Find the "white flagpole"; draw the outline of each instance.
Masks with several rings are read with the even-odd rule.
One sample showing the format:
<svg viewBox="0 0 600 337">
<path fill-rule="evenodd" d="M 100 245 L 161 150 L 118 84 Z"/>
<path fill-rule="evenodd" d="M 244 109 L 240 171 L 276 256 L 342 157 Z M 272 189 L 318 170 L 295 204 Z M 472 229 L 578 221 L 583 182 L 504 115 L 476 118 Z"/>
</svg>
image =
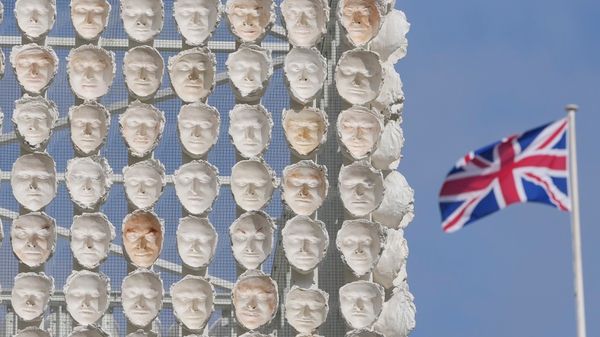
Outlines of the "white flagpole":
<svg viewBox="0 0 600 337">
<path fill-rule="evenodd" d="M 572 234 L 573 263 L 575 282 L 575 291 L 577 322 L 577 337 L 586 337 L 585 309 L 584 296 L 583 274 L 582 263 L 581 240 L 579 205 L 578 180 L 576 149 L 575 117 L 575 113 L 578 109 L 577 105 L 571 104 L 566 106 L 568 118 L 568 153 L 569 161 L 568 166 L 569 172 L 569 191 L 571 198 L 571 212 Z"/>
</svg>

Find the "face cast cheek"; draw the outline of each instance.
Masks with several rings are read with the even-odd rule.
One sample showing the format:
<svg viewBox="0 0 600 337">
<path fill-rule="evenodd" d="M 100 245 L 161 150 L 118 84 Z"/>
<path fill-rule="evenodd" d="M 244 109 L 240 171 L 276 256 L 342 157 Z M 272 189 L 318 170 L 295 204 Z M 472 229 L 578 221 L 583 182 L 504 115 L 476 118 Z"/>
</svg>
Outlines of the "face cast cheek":
<svg viewBox="0 0 600 337">
<path fill-rule="evenodd" d="M 21 273 L 16 276 L 11 295 L 11 303 L 13 308 L 19 317 L 26 321 L 31 321 L 41 316 L 47 307 L 50 297 L 53 292 L 53 279 L 42 273 Z"/>
<path fill-rule="evenodd" d="M 172 298 L 174 312 L 176 316 L 188 329 L 195 330 L 203 329 L 213 310 L 214 296 L 214 290 L 208 281 L 201 277 L 195 276 L 188 276 L 183 279 L 172 286 L 170 291 Z"/>
<path fill-rule="evenodd" d="M 145 326 L 152 322 L 159 312 L 162 305 L 163 297 L 163 293 L 162 282 L 158 275 L 151 271 L 139 270 L 131 273 L 123 280 L 121 296 L 124 313 L 130 323 L 140 327 Z"/>
<path fill-rule="evenodd" d="M 134 95 L 140 98 L 146 98 L 155 94 L 160 87 L 164 68 L 164 62 L 159 52 L 154 48 L 147 46 L 138 46 L 127 52 L 124 59 L 123 72 L 125 76 L 125 81 L 128 88 Z"/>
<path fill-rule="evenodd" d="M 264 212 L 249 212 L 241 215 L 230 227 L 230 236 L 232 244 L 233 255 L 238 263 L 246 269 L 257 269 L 266 259 L 270 255 L 272 248 L 274 223 Z"/>
<path fill-rule="evenodd" d="M 210 210 L 214 201 L 218 195 L 220 184 L 218 177 L 218 170 L 206 161 L 201 160 L 182 165 L 174 174 L 174 182 L 177 196 L 182 204 L 189 213 L 198 215 Z"/>
<path fill-rule="evenodd" d="M 128 257 L 134 265 L 144 268 L 150 268 L 158 258 L 163 244 L 163 238 L 164 232 L 162 222 L 154 213 L 145 211 L 135 211 L 125 218 L 123 226 L 123 244 Z"/>
<path fill-rule="evenodd" d="M 159 34 L 163 26 L 164 14 L 163 4 L 162 0 L 121 0 L 121 17 L 123 21 L 125 30 L 131 39 L 140 42 L 145 42 L 149 41 Z"/>
<path fill-rule="evenodd" d="M 383 299 L 383 288 L 375 283 L 364 281 L 357 281 L 344 285 L 339 291 L 340 305 L 342 314 L 348 325 L 355 329 L 366 328 L 373 324 L 378 317 L 382 309 Z"/>
<path fill-rule="evenodd" d="M 232 292 L 233 302 L 237 320 L 246 328 L 252 330 L 256 329 L 268 323 L 274 316 L 277 310 L 277 289 L 275 284 L 269 276 L 247 276 L 237 282 Z"/>
<path fill-rule="evenodd" d="M 379 95 L 382 84 L 383 70 L 377 54 L 373 52 L 360 50 L 351 50 L 344 53 L 338 62 L 335 73 L 336 86 L 340 96 L 350 103 L 356 105 L 366 104 L 376 99 Z"/>
<path fill-rule="evenodd" d="M 71 18 L 75 29 L 78 35 L 85 39 L 90 40 L 96 39 L 106 27 L 111 6 L 106 0 L 71 0 Z"/>
<path fill-rule="evenodd" d="M 18 0 L 15 4 L 15 14 L 18 26 L 25 35 L 31 39 L 35 39 L 48 33 L 54 24 L 56 13 L 55 5 L 51 1 L 45 0 Z"/>
<path fill-rule="evenodd" d="M 209 37 L 216 26 L 220 17 L 220 13 L 218 8 L 219 4 L 214 1 L 208 0 L 177 0 L 174 4 L 174 16 L 179 30 L 189 45 L 199 45 L 205 42 Z"/>
<path fill-rule="evenodd" d="M 253 106 L 241 104 L 235 106 L 230 113 L 230 121 L 229 134 L 235 147 L 242 156 L 248 158 L 260 155 L 266 148 L 270 142 L 271 132 L 273 122 L 269 112 L 261 106 Z"/>
<path fill-rule="evenodd" d="M 41 153 L 34 153 L 19 157 L 13 165 L 13 169 L 11 175 L 11 187 L 16 200 L 23 206 L 32 211 L 38 211 L 50 203 L 56 195 L 57 190 L 56 175 L 56 170 L 54 160 L 48 155 Z"/>
<path fill-rule="evenodd" d="M 95 153 L 102 145 L 107 135 L 110 120 L 108 116 L 108 111 L 102 105 L 95 103 L 85 103 L 82 105 L 76 106 L 71 108 L 69 114 L 69 120 L 71 132 L 71 138 L 76 150 L 86 155 Z"/>
<path fill-rule="evenodd" d="M 54 250 L 56 241 L 55 220 L 43 213 L 29 213 L 18 217 L 14 220 L 10 233 L 13 252 L 21 262 L 30 267 L 36 267 L 46 262 Z"/>
<path fill-rule="evenodd" d="M 220 124 L 220 119 L 219 112 L 213 107 L 197 102 L 182 107 L 178 116 L 178 131 L 180 136 L 180 140 L 185 151 L 193 157 L 198 157 L 207 153 L 218 140 Z"/>
<path fill-rule="evenodd" d="M 183 262 L 188 266 L 194 268 L 201 268 L 205 267 L 211 262 L 214 257 L 218 240 L 218 236 L 212 224 L 205 218 L 200 218 L 192 216 L 181 219 L 176 233 L 177 239 L 177 244 L 178 252 Z"/>
<path fill-rule="evenodd" d="M 231 30 L 234 35 L 244 42 L 259 42 L 266 32 L 266 30 L 272 23 L 272 1 L 266 0 L 231 0 L 227 5 L 227 14 Z"/>
</svg>

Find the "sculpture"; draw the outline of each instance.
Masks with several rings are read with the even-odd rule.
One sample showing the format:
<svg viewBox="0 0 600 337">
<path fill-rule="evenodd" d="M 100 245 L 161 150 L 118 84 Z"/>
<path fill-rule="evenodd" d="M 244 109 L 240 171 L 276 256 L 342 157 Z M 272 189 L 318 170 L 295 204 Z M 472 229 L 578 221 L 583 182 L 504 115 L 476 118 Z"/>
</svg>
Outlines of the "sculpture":
<svg viewBox="0 0 600 337">
<path fill-rule="evenodd" d="M 179 138 L 185 153 L 194 158 L 198 158 L 203 156 L 208 153 L 213 146 L 217 143 L 220 129 L 220 115 L 217 109 L 201 102 L 196 102 L 182 106 L 178 115 L 177 123 Z"/>
<path fill-rule="evenodd" d="M 191 49 L 185 50 L 176 55 L 169 58 L 168 69 L 173 89 L 180 99 L 186 102 L 204 101 L 212 91 L 215 85 L 216 61 L 216 57 L 207 47 L 196 47 Z"/>
<path fill-rule="evenodd" d="M 123 59 L 123 73 L 125 78 L 125 82 L 130 93 L 140 99 L 147 99 L 153 96 L 159 90 L 164 70 L 164 62 L 162 57 L 156 49 L 150 46 L 142 45 L 133 48 L 127 51 Z"/>
<path fill-rule="evenodd" d="M 282 111 L 282 123 L 287 142 L 293 151 L 300 156 L 309 156 L 318 150 L 319 146 L 325 143 L 327 139 L 327 130 L 329 126 L 327 115 L 324 111 L 317 108 L 309 107 L 305 107 L 298 111 L 290 109 Z"/>
<path fill-rule="evenodd" d="M 396 230 L 388 229 L 385 245 L 380 258 L 376 266 L 373 270 L 373 281 L 380 284 L 386 289 L 390 289 L 401 284 L 406 281 L 407 276 L 406 271 L 406 262 L 409 252 L 407 243 L 402 230 Z"/>
<path fill-rule="evenodd" d="M 158 314 L 161 308 L 164 294 L 163 285 L 162 281 L 157 273 L 143 269 L 137 269 L 126 276 L 123 280 L 121 288 L 121 298 L 124 313 L 129 322 L 138 327 L 143 327 L 151 323 Z"/>
<path fill-rule="evenodd" d="M 351 44 L 358 47 L 365 45 L 373 39 L 378 33 L 384 20 L 386 12 L 386 4 L 384 0 L 343 0 L 338 3 L 337 15 L 338 21 L 344 29 L 346 33 L 346 37 Z"/>
<path fill-rule="evenodd" d="M 371 155 L 377 146 L 382 135 L 383 123 L 383 116 L 371 109 L 360 106 L 355 106 L 343 111 L 338 115 L 337 124 L 337 134 L 341 144 L 345 150 L 353 159 L 358 160 L 363 159 Z"/>
<path fill-rule="evenodd" d="M 401 127 L 401 121 L 395 120 L 389 120 L 384 127 L 379 144 L 371 156 L 371 163 L 375 168 L 383 170 L 395 170 L 398 168 L 402 155 L 402 149 L 404 145 L 404 138 L 403 131 Z"/>
<path fill-rule="evenodd" d="M 71 50 L 67 59 L 67 73 L 72 91 L 80 98 L 86 100 L 96 100 L 108 93 L 113 81 L 116 69 L 114 53 L 94 45 L 88 44 Z"/>
<path fill-rule="evenodd" d="M 384 180 L 385 193 L 380 206 L 373 213 L 373 219 L 379 222 L 388 228 L 397 229 L 405 229 L 414 217 L 414 191 L 409 185 L 404 176 L 400 173 L 396 171 L 391 171 Z"/>
<path fill-rule="evenodd" d="M 327 26 L 329 19 L 329 12 L 330 10 L 328 2 L 323 0 L 285 0 L 281 2 L 281 12 L 286 29 L 289 42 L 295 47 L 312 47 L 319 43 L 327 31 Z"/>
<path fill-rule="evenodd" d="M 285 255 L 290 265 L 296 270 L 302 273 L 306 273 L 315 269 L 321 261 L 325 258 L 329 242 L 329 237 L 324 223 L 318 220 L 314 220 L 307 216 L 302 215 L 298 215 L 287 221 L 282 231 L 282 241 Z"/>
<path fill-rule="evenodd" d="M 226 12 L 230 29 L 233 35 L 242 42 L 259 43 L 265 35 L 271 28 L 275 21 L 275 3 L 271 0 L 228 0 L 226 3 Z"/>
<path fill-rule="evenodd" d="M 160 197 L 166 185 L 165 169 L 161 162 L 153 158 L 144 161 L 136 163 L 123 169 L 123 174 L 125 191 L 128 201 L 137 208 L 142 209 L 148 209 L 153 207 Z"/>
<path fill-rule="evenodd" d="M 122 232 L 122 238 L 125 254 L 131 263 L 139 268 L 150 268 L 158 258 L 162 249 L 164 233 L 164 228 L 163 221 L 157 217 L 157 215 L 152 212 L 140 210 L 136 210 L 125 217 L 123 221 Z"/>
<path fill-rule="evenodd" d="M 327 75 L 327 61 L 319 52 L 316 48 L 305 48 L 297 47 L 291 49 L 285 57 L 284 64 L 285 78 L 292 98 L 302 104 L 306 104 L 312 101 L 320 92 L 323 87 L 324 81 Z M 300 0 L 304 2 L 309 0 Z"/>
<path fill-rule="evenodd" d="M 275 186 L 276 188 L 275 172 L 262 160 L 251 159 L 240 161 L 233 166 L 231 170 L 231 191 L 238 206 L 246 211 L 255 211 L 264 208 L 270 201 L 272 197 Z"/>
<path fill-rule="evenodd" d="M 10 61 L 20 86 L 27 92 L 34 94 L 40 94 L 44 92 L 57 74 L 59 61 L 57 56 L 53 49 L 49 47 L 43 47 L 33 43 L 22 45 L 13 46 L 10 57 Z M 22 2 L 29 1 L 29 0 L 19 0 Z M 42 0 L 30 0 L 32 1 L 44 1 Z"/>
<path fill-rule="evenodd" d="M 218 25 L 222 14 L 222 6 L 220 0 L 175 0 L 173 10 L 173 14 L 179 31 L 184 38 L 187 44 L 195 46 L 205 44 L 212 34 Z"/>
<path fill-rule="evenodd" d="M 271 133 L 273 125 L 273 121 L 270 113 L 261 105 L 236 104 L 229 114 L 230 123 L 228 132 L 232 142 L 242 157 L 249 158 L 259 156 L 267 149 L 271 139 Z"/>
<path fill-rule="evenodd" d="M 15 108 L 13 112 L 12 119 L 17 137 L 21 140 L 21 145 L 28 151 L 37 151 L 45 149 L 50 139 L 52 131 L 58 118 L 58 111 L 55 103 L 41 96 L 30 96 L 26 94 L 15 102 Z"/>
<path fill-rule="evenodd" d="M 83 325 L 93 324 L 100 320 L 109 306 L 110 282 L 106 275 L 85 270 L 80 271 L 73 271 L 67 279 L 63 291 L 64 291 L 67 310 L 78 324 Z"/>
<path fill-rule="evenodd" d="M 105 215 L 101 213 L 85 213 L 81 215 L 75 215 L 70 230 L 70 246 L 73 256 L 81 266 L 90 269 L 96 268 L 108 257 L 109 247 L 112 241 L 115 237 L 115 228 Z"/>
<path fill-rule="evenodd" d="M 191 330 L 195 331 L 202 330 L 208 321 L 214 309 L 215 290 L 209 281 L 200 276 L 186 275 L 183 279 L 173 284 L 170 289 L 173 305 L 173 310 L 176 317 L 184 326 Z"/>
<path fill-rule="evenodd" d="M 17 315 L 24 321 L 32 321 L 41 318 L 49 302 L 50 297 L 54 291 L 54 278 L 43 273 L 25 272 L 27 273 L 20 273 L 15 277 L 11 295 L 11 305 Z"/>
<path fill-rule="evenodd" d="M 406 35 L 409 31 L 410 27 L 405 14 L 401 11 L 393 8 L 393 5 L 391 11 L 387 14 L 380 31 L 373 39 L 370 44 L 370 49 L 376 52 L 380 55 L 382 61 L 391 64 L 395 64 L 406 55 L 407 51 L 408 43 Z"/>
<path fill-rule="evenodd" d="M 66 185 L 72 200 L 78 206 L 83 209 L 95 209 L 107 199 L 109 190 L 112 184 L 112 170 L 105 158 L 96 156 L 73 158 L 68 161 L 65 175 Z"/>
<path fill-rule="evenodd" d="M 18 332 L 15 336 L 16 337 L 51 337 L 49 331 L 38 328 L 40 327 L 33 326 L 29 326 L 19 331 Z"/>
<path fill-rule="evenodd" d="M 48 154 L 40 152 L 35 153 L 23 155 L 16 160 L 13 164 L 11 175 L 11 186 L 14 197 L 22 206 L 32 211 L 39 211 L 51 202 L 57 194 L 56 165 L 53 159 Z"/>
<path fill-rule="evenodd" d="M 264 92 L 273 73 L 273 65 L 270 50 L 254 45 L 243 44 L 234 52 L 229 54 L 226 63 L 227 71 L 234 93 L 239 100 L 248 101 L 255 101 L 260 100 Z M 255 1 L 269 1 L 267 0 L 232 0 L 237 2 L 246 1 L 250 2 Z"/>
<path fill-rule="evenodd" d="M 76 33 L 85 40 L 96 40 L 107 26 L 111 7 L 110 3 L 106 0 L 71 0 L 70 6 L 71 10 L 71 20 Z"/>
<path fill-rule="evenodd" d="M 353 330 L 349 332 L 344 336 L 346 337 L 387 337 L 387 335 L 382 334 L 376 331 L 367 329 L 356 329 L 358 330 Z"/>
<path fill-rule="evenodd" d="M 180 166 L 174 173 L 173 177 L 176 193 L 183 207 L 191 214 L 198 215 L 205 213 L 210 212 L 213 204 L 219 194 L 220 184 L 218 169 L 214 166 L 206 161 L 202 160 L 195 160 Z"/>
<path fill-rule="evenodd" d="M 90 325 L 86 326 L 76 326 L 73 330 L 68 336 L 69 337 L 108 337 L 110 336 L 99 327 Z"/>
<path fill-rule="evenodd" d="M 179 255 L 186 266 L 195 269 L 204 268 L 208 266 L 214 258 L 218 241 L 218 235 L 215 229 L 208 219 L 194 216 L 189 216 L 180 219 L 176 234 L 177 240 L 177 247 Z"/>
<path fill-rule="evenodd" d="M 274 238 L 275 225 L 272 219 L 265 213 L 261 211 L 251 211 L 243 214 L 230 225 L 229 231 L 232 247 L 234 257 L 239 264 L 246 269 L 257 269 L 267 258 L 270 255 Z"/>
<path fill-rule="evenodd" d="M 338 232 L 336 240 L 336 246 L 341 255 L 342 259 L 357 277 L 364 275 L 372 271 L 379 259 L 386 242 L 386 235 L 380 224 L 366 220 L 362 220 L 346 220 Z"/>
<path fill-rule="evenodd" d="M 31 268 L 35 268 L 44 264 L 54 252 L 57 238 L 55 220 L 43 212 L 33 212 L 18 216 L 13 222 L 10 231 L 10 235 L 12 246 L 12 251 L 19 261 Z"/>
<path fill-rule="evenodd" d="M 164 6 L 162 0 L 120 0 L 121 18 L 124 24 L 124 28 L 130 39 L 143 43 L 150 41 L 162 31 L 164 20 Z"/>
<path fill-rule="evenodd" d="M 343 53 L 338 62 L 335 72 L 336 89 L 342 98 L 351 104 L 358 105 L 370 103 L 378 97 L 383 83 L 383 69 L 377 53 L 361 49 L 353 49 Z"/>
<path fill-rule="evenodd" d="M 104 143 L 107 137 L 110 124 L 110 115 L 107 109 L 102 105 L 94 101 L 87 101 L 80 105 L 70 107 L 68 117 L 71 134 L 71 138 L 74 148 L 77 153 L 85 156 L 97 153 Z"/>
<path fill-rule="evenodd" d="M 26 38 L 30 40 L 36 40 L 46 35 L 52 28 L 55 22 L 56 16 L 56 4 L 55 0 L 18 0 L 15 2 L 14 13 L 18 27 Z"/>
<path fill-rule="evenodd" d="M 158 144 L 163 133 L 165 122 L 165 118 L 164 113 L 153 106 L 149 104 L 142 103 L 139 101 L 133 101 L 128 107 L 124 113 L 120 115 L 119 120 L 121 133 L 127 145 L 131 155 L 137 157 L 144 157 L 154 150 Z"/>
<path fill-rule="evenodd" d="M 374 329 L 387 337 L 404 337 L 409 335 L 416 326 L 415 315 L 416 317 L 416 308 L 414 302 L 414 296 L 409 292 L 407 283 L 395 288 L 391 297 L 383 305 L 382 311 L 378 319 L 373 326 Z"/>
<path fill-rule="evenodd" d="M 381 203 L 384 196 L 384 192 L 383 177 L 381 171 L 374 169 L 370 164 L 362 162 L 355 162 L 349 165 L 342 166 L 339 173 L 338 186 L 339 191 L 342 202 L 346 210 L 356 217 L 360 217 L 365 216 L 377 209 Z"/>
<path fill-rule="evenodd" d="M 278 297 L 277 284 L 272 278 L 261 272 L 256 270 L 249 270 L 240 276 L 234 286 L 232 293 L 232 301 L 237 321 L 245 328 L 251 330 L 257 329 L 269 323 L 274 317 L 277 312 L 278 306 Z"/>
<path fill-rule="evenodd" d="M 289 324 L 301 334 L 310 334 L 323 324 L 326 319 L 329 309 L 328 303 L 329 295 L 323 291 L 318 289 L 304 289 L 297 286 L 292 286 L 285 299 L 285 316 Z"/>
<path fill-rule="evenodd" d="M 329 185 L 327 177 L 327 168 L 323 165 L 319 165 L 311 160 L 303 160 L 294 164 L 286 166 L 283 171 L 282 184 L 283 193 L 282 198 L 286 205 L 292 209 L 296 214 L 309 216 L 317 210 L 322 204 L 327 196 Z"/>
<path fill-rule="evenodd" d="M 366 281 L 356 281 L 351 283 L 346 284 L 339 289 L 340 306 L 342 315 L 348 326 L 354 329 L 360 329 L 369 328 L 377 319 L 381 313 L 384 300 L 384 290 L 380 285 Z"/>
</svg>

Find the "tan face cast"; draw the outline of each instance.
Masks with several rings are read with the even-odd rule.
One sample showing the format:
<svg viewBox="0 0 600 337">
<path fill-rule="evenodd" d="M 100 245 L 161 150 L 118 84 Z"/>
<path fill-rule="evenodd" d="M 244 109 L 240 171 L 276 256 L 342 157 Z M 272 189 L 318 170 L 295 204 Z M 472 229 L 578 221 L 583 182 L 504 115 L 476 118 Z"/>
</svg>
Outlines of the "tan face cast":
<svg viewBox="0 0 600 337">
<path fill-rule="evenodd" d="M 16 200 L 24 207 L 32 211 L 39 211 L 53 200 L 57 193 L 56 166 L 54 160 L 48 155 L 44 153 L 32 153 L 20 157 L 14 162 L 11 174 L 11 187 Z"/>
<path fill-rule="evenodd" d="M 208 39 L 218 24 L 221 16 L 221 6 L 220 1 L 214 0 L 175 0 L 174 5 L 173 14 L 179 30 L 189 45 L 202 45 Z"/>
<path fill-rule="evenodd" d="M 77 272 L 73 272 L 67 280 L 64 289 L 67 310 L 76 322 L 82 325 L 87 325 L 96 323 L 102 317 L 109 305 L 108 297 L 110 292 L 110 286 L 108 278 L 103 274 L 96 273 L 85 270 Z"/>
<path fill-rule="evenodd" d="M 352 214 L 359 217 L 364 216 L 374 211 L 381 203 L 384 195 L 383 178 L 381 172 L 372 168 L 370 165 L 359 162 L 355 162 L 341 168 L 339 173 L 338 186 L 343 205 Z"/>
<path fill-rule="evenodd" d="M 47 34 L 53 27 L 56 17 L 56 5 L 54 0 L 17 0 L 15 3 L 15 7 L 14 11 L 18 26 L 25 36 L 31 39 L 36 39 Z"/>
<path fill-rule="evenodd" d="M 31 151 L 40 150 L 44 149 L 48 143 L 53 129 L 58 118 L 58 113 L 56 105 L 52 102 L 40 96 L 32 96 L 26 95 L 15 102 L 15 109 L 13 113 L 12 120 L 15 125 L 18 137 L 22 140 L 22 145 Z"/>
<path fill-rule="evenodd" d="M 164 62 L 160 54 L 156 49 L 149 46 L 138 46 L 128 51 L 123 60 L 123 73 L 125 77 L 125 82 L 130 92 L 140 99 L 148 98 L 152 96 L 158 91 L 160 87 L 164 69 Z"/>
<path fill-rule="evenodd" d="M 211 210 L 213 204 L 219 192 L 220 186 L 217 168 L 203 160 L 197 160 L 183 165 L 174 173 L 173 177 L 176 193 L 180 201 L 187 211 L 192 214 L 199 215 Z"/>
<path fill-rule="evenodd" d="M 163 230 L 161 221 L 154 213 L 143 211 L 137 211 L 127 216 L 123 224 L 123 244 L 127 255 L 133 264 L 139 267 L 146 268 L 152 266 L 159 256 L 163 242 Z"/>
<path fill-rule="evenodd" d="M 383 117 L 376 112 L 367 108 L 356 106 L 343 111 L 338 115 L 337 128 L 338 137 L 344 147 L 354 159 L 362 159 L 370 155 L 375 149 L 381 137 L 383 125 Z"/>
<path fill-rule="evenodd" d="M 237 262 L 246 269 L 257 269 L 267 258 L 271 254 L 273 240 L 274 228 L 273 222 L 264 212 L 248 212 L 243 214 L 231 225 L 229 230 L 232 246 L 233 254 Z"/>
<path fill-rule="evenodd" d="M 185 102 L 191 102 L 204 101 L 208 95 L 212 92 L 215 84 L 215 70 L 216 62 L 215 55 L 205 48 L 196 47 L 192 49 L 186 50 L 170 58 L 168 66 L 172 86 L 177 95 Z"/>
<path fill-rule="evenodd" d="M 121 289 L 121 295 L 123 311 L 129 322 L 139 327 L 143 327 L 151 323 L 157 316 L 162 305 L 164 291 L 162 281 L 157 273 L 148 270 L 138 269 L 124 278 Z"/>
<path fill-rule="evenodd" d="M 383 247 L 385 243 L 385 237 L 379 224 L 364 220 L 350 220 L 345 221 L 338 233 L 336 240 L 336 245 L 343 257 L 343 259 L 356 276 L 361 276 L 367 274 L 374 268 L 380 256 Z"/>
<path fill-rule="evenodd" d="M 85 45 L 70 51 L 68 58 L 67 71 L 70 85 L 74 93 L 81 99 L 96 100 L 108 93 L 110 87 L 113 81 L 116 67 L 113 53 L 99 47 L 91 45 Z"/>
<path fill-rule="evenodd" d="M 302 215 L 311 215 L 321 206 L 327 195 L 328 185 L 326 167 L 318 165 L 311 161 L 304 160 L 286 167 L 283 172 L 283 178 L 282 186 L 285 203 L 297 214 Z"/>
<path fill-rule="evenodd" d="M 277 312 L 278 302 L 278 296 L 276 283 L 269 277 L 261 273 L 255 276 L 251 274 L 242 278 L 243 274 L 235 285 L 232 291 L 232 299 L 235 311 L 237 321 L 244 327 L 250 330 L 256 329 L 266 324 L 272 320 Z"/>
<path fill-rule="evenodd" d="M 253 211 L 262 209 L 268 204 L 272 197 L 274 187 L 274 174 L 270 168 L 263 162 L 256 160 L 245 160 L 239 162 L 232 168 L 231 179 L 231 191 L 238 206 L 247 211 Z"/>
<path fill-rule="evenodd" d="M 282 231 L 282 240 L 286 258 L 292 267 L 302 272 L 307 272 L 313 270 L 324 259 L 329 243 L 329 238 L 323 222 L 314 220 L 307 216 L 298 215 L 288 221 Z"/>
<path fill-rule="evenodd" d="M 70 9 L 71 7 L 71 20 L 76 31 L 79 36 L 87 40 L 92 40 L 97 39 L 107 25 L 111 6 L 109 2 L 105 0 L 71 0 Z"/>
<path fill-rule="evenodd" d="M 189 330 L 200 330 L 204 328 L 214 309 L 214 289 L 210 283 L 202 277 L 189 275 L 171 286 L 170 293 L 172 298 L 174 314 Z"/>
<path fill-rule="evenodd" d="M 35 44 L 28 44 L 26 45 L 13 47 L 10 59 L 18 81 L 25 91 L 35 94 L 40 94 L 50 85 L 57 72 L 59 62 L 56 53 L 49 47 L 42 47 Z"/>
<path fill-rule="evenodd" d="M 41 265 L 46 262 L 53 252 L 55 248 L 56 238 L 55 220 L 44 213 L 39 213 L 35 212 L 22 215 L 16 218 L 13 222 L 10 233 L 13 253 L 16 255 L 20 262 L 30 267 L 36 267 Z"/>
<path fill-rule="evenodd" d="M 70 245 L 74 258 L 84 267 L 90 269 L 96 268 L 101 262 L 107 258 L 110 244 L 115 237 L 115 229 L 106 216 L 101 213 L 86 213 L 74 216 L 71 228 L 71 240 Z"/>
<path fill-rule="evenodd" d="M 176 233 L 177 241 L 177 246 L 178 252 L 184 264 L 192 268 L 202 268 L 207 266 L 213 259 L 216 251 L 218 240 L 218 234 L 207 218 L 203 218 L 192 216 L 188 216 L 181 219 Z"/>
<path fill-rule="evenodd" d="M 217 109 L 213 107 L 200 102 L 196 102 L 181 107 L 178 117 L 178 130 L 181 143 L 185 152 L 194 157 L 200 157 L 207 153 L 218 140 L 220 125 L 220 115 Z"/>
<path fill-rule="evenodd" d="M 377 0 L 345 0 L 339 2 L 338 13 L 339 21 L 346 31 L 348 39 L 356 46 L 363 46 L 378 34 L 381 24 L 381 13 L 377 5 Z"/>
<path fill-rule="evenodd" d="M 110 177 L 112 172 L 105 158 L 94 156 L 92 157 L 80 157 L 69 160 L 65 174 L 66 178 L 66 184 L 72 200 L 80 207 L 87 209 L 95 208 L 106 200 L 112 181 Z"/>
<path fill-rule="evenodd" d="M 54 282 L 52 277 L 47 276 L 43 273 L 20 273 L 15 278 L 11 294 L 11 303 L 12 307 L 19 317 L 26 321 L 32 321 L 42 316 L 49 302 L 50 297 L 54 290 Z"/>
<path fill-rule="evenodd" d="M 348 325 L 354 329 L 368 328 L 375 322 L 381 312 L 383 304 L 384 294 L 383 288 L 379 285 L 368 281 L 356 281 L 342 286 L 339 291 L 340 305 L 342 314 Z"/>
<path fill-rule="evenodd" d="M 110 123 L 110 117 L 107 109 L 103 106 L 92 101 L 89 101 L 78 106 L 71 107 L 69 111 L 69 119 L 71 134 L 71 139 L 77 151 L 85 155 L 93 154 L 97 152 L 103 144 L 107 136 Z"/>
<path fill-rule="evenodd" d="M 329 17 L 329 6 L 325 1 L 319 0 L 284 0 L 281 4 L 281 10 L 287 31 L 288 38 L 291 44 L 297 47 L 313 47 L 321 40 L 323 35 L 326 31 L 326 27 Z"/>
<path fill-rule="evenodd" d="M 152 40 L 155 36 L 159 34 L 163 27 L 164 19 L 164 6 L 162 0 L 121 0 L 121 19 L 123 20 L 124 28 L 130 38 L 138 42 L 146 42 Z"/>
<path fill-rule="evenodd" d="M 316 289 L 305 289 L 297 287 L 293 287 L 287 294 L 285 302 L 285 315 L 288 322 L 300 333 L 305 334 L 309 334 L 316 330 L 326 319 L 328 312 L 328 295 L 323 291 Z"/>
<path fill-rule="evenodd" d="M 249 42 L 258 43 L 270 28 L 274 21 L 274 8 L 272 0 L 228 0 L 226 4 L 226 12 L 230 26 L 231 31 L 237 38 L 243 42 Z"/>
<path fill-rule="evenodd" d="M 283 119 L 282 123 L 286 138 L 291 148 L 301 155 L 306 156 L 317 150 L 320 145 L 326 140 L 328 123 L 327 118 L 324 111 L 314 108 L 306 107 L 299 111 L 289 110 L 285 110 L 283 114 Z"/>
<path fill-rule="evenodd" d="M 382 84 L 383 70 L 377 54 L 373 52 L 362 50 L 351 50 L 343 53 L 338 63 L 335 72 L 335 79 L 337 90 L 341 97 L 351 104 L 358 105 L 369 103 L 379 96 Z"/>
</svg>

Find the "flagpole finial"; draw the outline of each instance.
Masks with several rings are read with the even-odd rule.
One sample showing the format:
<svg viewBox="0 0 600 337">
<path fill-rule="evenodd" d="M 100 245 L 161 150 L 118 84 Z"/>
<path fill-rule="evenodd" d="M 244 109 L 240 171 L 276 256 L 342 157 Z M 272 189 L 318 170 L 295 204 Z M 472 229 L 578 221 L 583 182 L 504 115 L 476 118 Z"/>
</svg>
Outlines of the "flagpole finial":
<svg viewBox="0 0 600 337">
<path fill-rule="evenodd" d="M 579 106 L 575 104 L 569 104 L 565 106 L 565 110 L 568 112 L 574 111 L 572 112 L 577 112 L 579 108 Z"/>
</svg>

